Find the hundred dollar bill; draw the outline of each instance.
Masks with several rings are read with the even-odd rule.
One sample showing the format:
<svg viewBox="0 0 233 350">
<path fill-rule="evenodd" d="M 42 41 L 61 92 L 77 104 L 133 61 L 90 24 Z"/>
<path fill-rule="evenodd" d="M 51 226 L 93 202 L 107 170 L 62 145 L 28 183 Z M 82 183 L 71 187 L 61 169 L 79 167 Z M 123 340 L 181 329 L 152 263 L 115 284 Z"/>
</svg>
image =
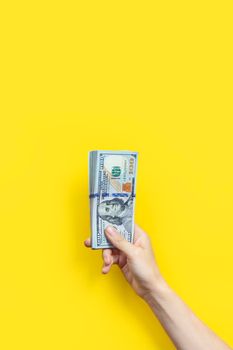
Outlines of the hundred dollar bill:
<svg viewBox="0 0 233 350">
<path fill-rule="evenodd" d="M 89 187 L 90 209 L 91 233 L 91 245 L 93 249 L 100 249 L 114 247 L 107 239 L 104 233 L 105 228 L 109 225 L 114 226 L 129 242 L 133 242 L 134 228 L 134 216 L 136 188 L 137 161 L 138 157 L 138 153 L 129 151 L 91 151 L 89 154 Z"/>
</svg>

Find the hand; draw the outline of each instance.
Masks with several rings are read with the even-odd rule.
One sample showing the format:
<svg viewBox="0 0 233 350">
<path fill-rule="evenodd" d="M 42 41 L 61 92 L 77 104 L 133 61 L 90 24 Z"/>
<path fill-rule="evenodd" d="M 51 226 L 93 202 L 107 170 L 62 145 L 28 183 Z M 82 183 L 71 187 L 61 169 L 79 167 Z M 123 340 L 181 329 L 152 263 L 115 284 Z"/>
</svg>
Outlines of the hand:
<svg viewBox="0 0 233 350">
<path fill-rule="evenodd" d="M 102 273 L 106 274 L 110 271 L 112 264 L 117 264 L 121 270 L 129 284 L 131 285 L 134 290 L 140 297 L 144 298 L 153 291 L 155 290 L 160 282 L 164 282 L 157 265 L 149 237 L 139 226 L 135 225 L 134 244 L 127 242 L 118 231 L 111 226 L 108 226 L 105 231 L 106 236 L 110 242 L 116 247 L 112 249 L 104 249 L 102 254 L 104 263 L 102 269 Z M 86 247 L 91 247 L 90 237 L 84 241 Z"/>
</svg>

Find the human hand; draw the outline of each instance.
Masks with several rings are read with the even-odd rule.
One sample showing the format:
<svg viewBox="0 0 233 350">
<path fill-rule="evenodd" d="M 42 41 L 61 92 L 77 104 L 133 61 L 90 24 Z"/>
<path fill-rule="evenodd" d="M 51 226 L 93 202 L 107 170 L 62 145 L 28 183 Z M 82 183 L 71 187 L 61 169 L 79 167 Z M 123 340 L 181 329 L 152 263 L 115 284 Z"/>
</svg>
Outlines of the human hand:
<svg viewBox="0 0 233 350">
<path fill-rule="evenodd" d="M 150 240 L 147 234 L 137 225 L 135 225 L 134 242 L 133 244 L 124 239 L 118 231 L 111 226 L 108 226 L 105 231 L 106 236 L 110 242 L 115 246 L 111 249 L 103 249 L 102 255 L 103 257 L 103 262 L 102 273 L 106 274 L 110 271 L 112 264 L 117 264 L 128 282 L 140 297 L 144 298 L 158 287 L 160 283 L 164 281 L 159 271 L 154 255 Z M 91 245 L 89 237 L 84 243 L 86 247 L 90 247 Z"/>
</svg>

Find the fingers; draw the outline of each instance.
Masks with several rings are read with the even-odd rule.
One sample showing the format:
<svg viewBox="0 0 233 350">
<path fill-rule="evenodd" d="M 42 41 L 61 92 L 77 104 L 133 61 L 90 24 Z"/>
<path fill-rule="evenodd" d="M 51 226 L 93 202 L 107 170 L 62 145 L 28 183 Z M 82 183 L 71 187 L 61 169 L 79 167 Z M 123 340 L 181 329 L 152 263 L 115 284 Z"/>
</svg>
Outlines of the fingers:
<svg viewBox="0 0 233 350">
<path fill-rule="evenodd" d="M 87 247 L 91 247 L 91 241 L 90 237 L 88 238 L 84 241 L 84 245 Z"/>
<path fill-rule="evenodd" d="M 147 247 L 151 245 L 149 236 L 147 234 L 139 225 L 135 224 L 134 229 L 134 245 L 137 246 Z M 118 238 L 112 238 L 112 242 L 107 230 L 111 228 L 113 226 L 108 226 L 105 231 L 106 234 L 109 239 L 114 245 L 116 248 L 121 250 L 127 254 L 125 250 L 122 249 L 127 249 L 128 252 L 130 248 L 130 244 L 129 242 L 127 246 L 127 242 L 120 234 L 120 238 L 117 230 L 113 230 L 118 233 Z M 89 248 L 91 247 L 91 241 L 90 237 L 84 241 L 84 245 Z M 110 250 L 112 253 L 112 250 L 105 249 L 102 251 L 106 251 L 106 253 L 104 253 L 108 262 L 108 255 L 111 255 Z M 121 248 L 119 246 L 120 244 Z M 122 241 L 124 242 L 119 242 Z"/>
<path fill-rule="evenodd" d="M 113 264 L 118 264 L 119 262 L 119 254 L 115 255 L 114 256 L 114 251 L 113 253 L 112 249 L 103 249 L 102 255 L 103 257 L 103 261 L 104 261 L 102 269 L 102 273 L 107 274 L 110 270 Z"/>
<path fill-rule="evenodd" d="M 102 273 L 105 274 L 109 273 L 110 269 L 111 269 L 111 265 L 103 265 L 102 269 Z"/>
<path fill-rule="evenodd" d="M 136 224 L 135 223 L 134 236 L 134 245 L 136 246 L 140 246 L 144 248 L 148 248 L 151 244 L 150 242 L 150 238 L 145 231 Z"/>
<path fill-rule="evenodd" d="M 113 257 L 113 253 L 112 249 L 103 249 L 102 252 L 103 259 L 104 263 L 102 269 L 102 273 L 106 274 L 107 273 L 110 271 L 112 264 L 116 263 L 116 257 Z M 90 237 L 84 241 L 84 245 L 89 248 L 91 247 L 91 241 Z"/>
<path fill-rule="evenodd" d="M 119 262 L 119 258 L 117 250 L 113 249 L 103 249 L 102 251 L 103 263 L 102 272 L 103 274 L 107 274 L 110 270 L 112 265 L 115 264 L 117 264 Z M 84 241 L 84 245 L 89 248 L 90 246 L 91 248 L 91 241 L 90 237 Z"/>
<path fill-rule="evenodd" d="M 103 249 L 102 253 L 103 261 L 104 261 L 102 269 L 102 273 L 105 274 L 106 274 L 110 271 L 111 267 L 111 266 L 113 262 L 112 250 L 110 249 Z"/>
<path fill-rule="evenodd" d="M 111 264 L 113 259 L 111 258 L 113 258 L 112 255 L 112 250 L 110 249 L 103 249 L 102 254 L 103 259 L 105 264 L 107 265 Z"/>
<path fill-rule="evenodd" d="M 138 225 L 135 223 L 134 228 L 134 234 L 136 239 L 140 237 L 146 237 L 148 236 L 144 230 Z"/>
<path fill-rule="evenodd" d="M 145 231 L 141 228 L 140 227 L 139 225 L 135 224 L 134 227 L 134 241 L 138 240 L 140 238 L 149 239 L 149 237 Z M 91 247 L 91 241 L 90 237 L 88 238 L 84 241 L 84 245 L 87 247 Z M 108 249 L 104 249 L 105 252 Z M 108 256 L 108 253 L 104 253 L 107 254 Z M 108 228 L 107 226 L 107 228 L 106 231 Z M 110 225 L 109 227 L 111 227 Z M 110 237 L 109 238 L 110 240 Z"/>
<path fill-rule="evenodd" d="M 124 238 L 113 226 L 107 226 L 106 230 L 105 228 L 105 233 L 110 242 L 117 248 L 121 251 L 125 253 L 127 256 L 131 256 L 134 248 L 133 245 L 126 240 Z"/>
</svg>

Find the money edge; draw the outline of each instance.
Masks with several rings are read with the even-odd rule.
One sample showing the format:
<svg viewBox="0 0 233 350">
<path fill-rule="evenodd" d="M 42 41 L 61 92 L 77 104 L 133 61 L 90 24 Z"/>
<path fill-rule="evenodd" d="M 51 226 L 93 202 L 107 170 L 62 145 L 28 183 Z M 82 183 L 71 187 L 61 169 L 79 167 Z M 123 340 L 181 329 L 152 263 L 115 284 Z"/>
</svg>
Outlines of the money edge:
<svg viewBox="0 0 233 350">
<path fill-rule="evenodd" d="M 128 242 L 133 243 L 134 241 L 135 219 L 136 198 L 137 178 L 138 168 L 138 164 L 139 152 L 135 151 L 105 151 L 100 150 L 96 151 L 89 151 L 89 155 L 91 153 L 96 155 L 96 162 L 97 166 L 95 167 L 96 171 L 95 172 L 95 178 L 99 170 L 99 164 L 98 160 L 100 153 L 111 154 L 120 154 L 118 153 L 125 154 L 135 154 L 136 156 L 135 174 L 134 191 L 133 195 L 134 193 L 133 210 L 132 225 L 132 229 L 131 240 Z M 115 247 L 110 243 L 103 246 L 99 246 L 97 245 L 97 241 L 95 238 L 96 235 L 93 234 L 94 230 L 94 223 L 92 222 L 91 223 L 91 249 L 95 250 L 111 248 Z M 91 217 L 91 221 L 92 221 L 92 214 Z"/>
</svg>

